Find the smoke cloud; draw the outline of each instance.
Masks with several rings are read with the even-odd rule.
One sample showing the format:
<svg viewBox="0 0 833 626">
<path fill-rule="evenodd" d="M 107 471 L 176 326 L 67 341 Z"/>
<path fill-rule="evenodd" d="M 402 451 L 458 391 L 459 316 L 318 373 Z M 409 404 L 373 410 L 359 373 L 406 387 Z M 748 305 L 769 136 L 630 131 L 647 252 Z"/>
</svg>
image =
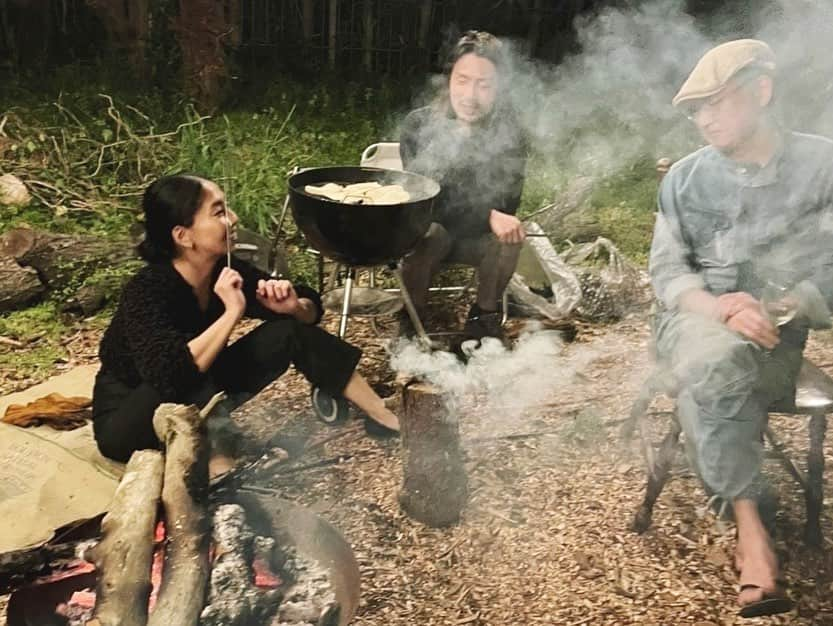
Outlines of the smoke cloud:
<svg viewBox="0 0 833 626">
<path fill-rule="evenodd" d="M 519 425 L 520 417 L 524 410 L 544 403 L 560 390 L 575 383 L 576 377 L 590 362 L 599 356 L 598 351 L 586 349 L 567 352 L 558 331 L 542 330 L 537 323 L 530 323 L 518 339 L 513 349 L 508 350 L 496 339 L 486 338 L 478 345 L 476 341 L 464 343 L 463 350 L 468 358 L 466 364 L 459 360 L 456 355 L 442 351 L 425 352 L 416 342 L 402 340 L 392 349 L 391 364 L 395 370 L 426 381 L 444 391 L 453 411 L 457 405 L 468 403 L 480 407 L 500 408 L 489 412 L 489 433 L 512 431 Z"/>
<path fill-rule="evenodd" d="M 622 169 L 641 157 L 682 156 L 702 143 L 694 126 L 670 105 L 671 99 L 703 53 L 715 45 L 739 37 L 754 37 L 768 41 L 778 58 L 777 107 L 788 128 L 833 135 L 833 55 L 829 54 L 833 33 L 833 4 L 822 0 L 780 0 L 769 3 L 767 8 L 726 9 L 712 15 L 706 25 L 687 13 L 683 0 L 658 0 L 634 9 L 608 8 L 597 14 L 578 18 L 575 25 L 581 50 L 555 66 L 530 60 L 523 52 L 524 43 L 503 39 L 510 51 L 504 90 L 538 154 L 552 159 L 572 174 L 605 175 Z M 420 102 L 429 103 L 446 78 L 432 75 Z M 499 157 L 499 149 L 485 148 Z"/>
</svg>

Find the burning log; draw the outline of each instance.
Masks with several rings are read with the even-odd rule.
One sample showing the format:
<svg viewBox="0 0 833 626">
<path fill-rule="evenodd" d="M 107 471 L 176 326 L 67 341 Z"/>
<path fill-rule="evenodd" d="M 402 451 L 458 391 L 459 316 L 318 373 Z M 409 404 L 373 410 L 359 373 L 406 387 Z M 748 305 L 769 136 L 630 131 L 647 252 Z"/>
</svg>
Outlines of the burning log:
<svg viewBox="0 0 833 626">
<path fill-rule="evenodd" d="M 160 451 L 140 450 L 131 456 L 108 513 L 102 520 L 102 539 L 92 553 L 99 574 L 93 623 L 97 626 L 145 626 L 148 618 L 148 598 L 151 588 L 150 578 L 154 531 L 162 487 L 164 462 Z"/>
<path fill-rule="evenodd" d="M 467 499 L 467 479 L 460 446 L 459 427 L 456 416 L 449 413 L 444 396 L 428 383 L 412 383 L 403 390 L 402 440 L 404 480 L 399 496 L 400 505 L 409 516 L 432 527 L 446 526 L 457 522 Z"/>
<path fill-rule="evenodd" d="M 281 595 L 280 591 L 259 589 L 256 585 L 256 576 L 252 566 L 256 559 L 263 559 L 275 544 L 272 538 L 256 537 L 247 523 L 244 508 L 237 504 L 226 504 L 218 507 L 214 515 L 213 536 L 215 555 L 210 578 L 209 600 L 201 615 L 200 626 L 244 626 L 263 623 L 276 609 Z M 275 584 L 280 584 L 279 579 L 274 579 Z"/>
<path fill-rule="evenodd" d="M 209 535 L 207 531 L 208 469 L 208 444 L 204 424 L 204 417 L 210 409 L 201 414 L 195 406 L 161 404 L 153 418 L 154 430 L 165 446 L 165 475 L 162 496 L 169 542 L 158 603 L 150 616 L 147 626 L 196 626 L 203 608 L 205 591 L 209 568 Z"/>
</svg>

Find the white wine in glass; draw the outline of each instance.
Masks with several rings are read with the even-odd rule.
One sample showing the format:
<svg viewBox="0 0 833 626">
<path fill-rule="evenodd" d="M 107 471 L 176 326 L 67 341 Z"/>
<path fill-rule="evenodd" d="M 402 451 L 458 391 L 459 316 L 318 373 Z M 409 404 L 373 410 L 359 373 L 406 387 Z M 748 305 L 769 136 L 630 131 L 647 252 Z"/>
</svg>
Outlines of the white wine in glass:
<svg viewBox="0 0 833 626">
<path fill-rule="evenodd" d="M 780 327 L 792 321 L 796 315 L 798 310 L 798 302 L 794 297 L 790 295 L 790 289 L 776 283 L 768 282 L 761 294 L 761 304 L 765 312 L 775 326 Z"/>
</svg>

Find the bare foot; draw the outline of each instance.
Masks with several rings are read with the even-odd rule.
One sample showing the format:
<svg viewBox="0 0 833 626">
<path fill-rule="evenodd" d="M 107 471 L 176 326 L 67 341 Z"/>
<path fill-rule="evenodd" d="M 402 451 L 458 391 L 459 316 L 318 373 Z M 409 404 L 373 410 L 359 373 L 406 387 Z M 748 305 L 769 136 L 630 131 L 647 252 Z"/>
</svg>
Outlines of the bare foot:
<svg viewBox="0 0 833 626">
<path fill-rule="evenodd" d="M 208 467 L 210 481 L 229 472 L 235 467 L 235 460 L 231 457 L 220 454 L 215 454 L 210 457 Z"/>
<path fill-rule="evenodd" d="M 765 540 L 750 542 L 745 545 L 738 545 L 735 557 L 735 562 L 739 572 L 739 582 L 741 589 L 738 600 L 740 605 L 743 606 L 760 601 L 766 597 L 774 595 L 783 595 L 784 591 L 779 582 L 779 572 L 778 561 L 770 542 Z"/>
</svg>

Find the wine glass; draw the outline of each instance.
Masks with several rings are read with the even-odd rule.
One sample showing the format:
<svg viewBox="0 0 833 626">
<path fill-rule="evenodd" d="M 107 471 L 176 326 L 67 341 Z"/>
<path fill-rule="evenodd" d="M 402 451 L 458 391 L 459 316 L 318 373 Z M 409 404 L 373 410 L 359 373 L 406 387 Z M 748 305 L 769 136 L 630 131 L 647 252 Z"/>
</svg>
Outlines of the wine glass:
<svg viewBox="0 0 833 626">
<path fill-rule="evenodd" d="M 792 321 L 796 315 L 798 310 L 798 301 L 795 297 L 791 295 L 791 290 L 787 287 L 767 280 L 766 285 L 762 291 L 760 300 L 762 308 L 771 321 L 776 327 L 780 327 Z"/>
</svg>

